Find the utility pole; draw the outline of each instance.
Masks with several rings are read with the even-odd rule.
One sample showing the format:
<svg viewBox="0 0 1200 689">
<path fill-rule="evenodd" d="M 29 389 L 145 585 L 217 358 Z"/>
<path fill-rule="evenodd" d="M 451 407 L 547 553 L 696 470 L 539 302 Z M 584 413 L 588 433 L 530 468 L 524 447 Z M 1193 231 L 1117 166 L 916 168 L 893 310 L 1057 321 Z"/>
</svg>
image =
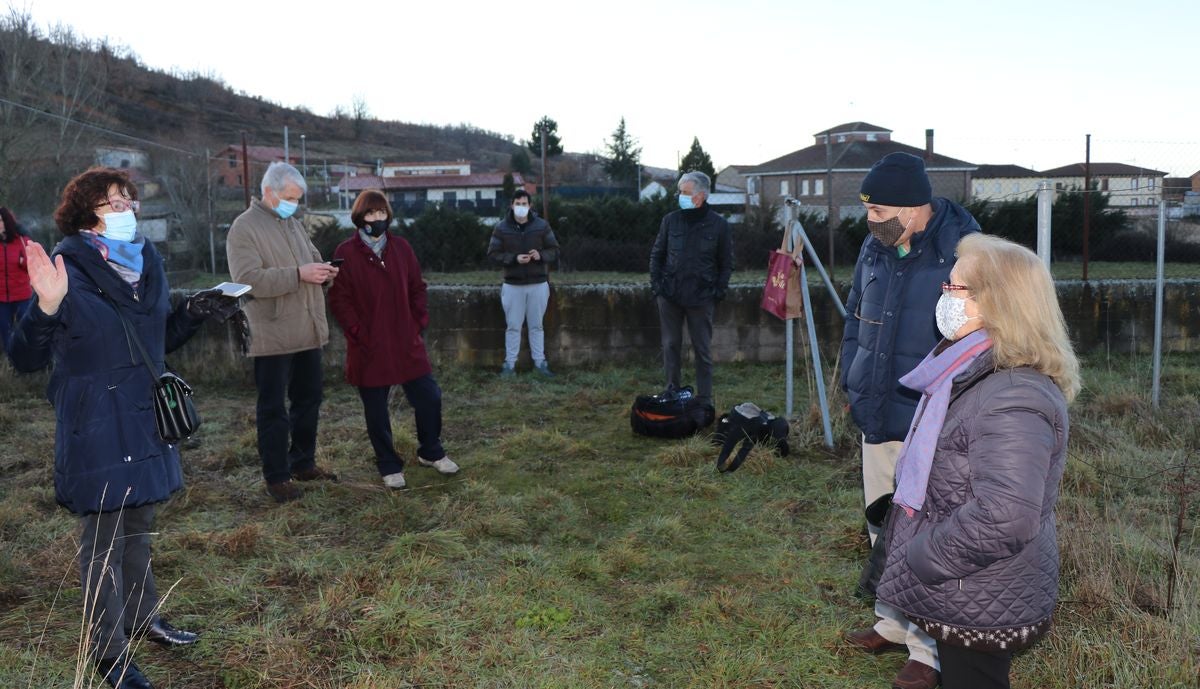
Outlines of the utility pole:
<svg viewBox="0 0 1200 689">
<path fill-rule="evenodd" d="M 542 217 L 549 222 L 548 203 L 549 189 L 547 177 L 546 158 L 546 144 L 547 130 L 544 120 L 539 127 L 540 135 L 541 163 L 541 171 L 543 211 Z"/>
<path fill-rule="evenodd" d="M 305 185 L 307 189 L 307 176 L 308 178 L 306 159 L 306 134 L 303 133 L 300 135 L 302 147 L 302 176 L 306 183 Z M 305 189 L 304 200 L 306 208 L 307 206 L 307 193 Z"/>
<path fill-rule="evenodd" d="M 288 128 L 285 124 L 283 133 L 284 135 L 283 139 L 284 143 L 284 162 L 290 164 L 290 158 L 289 135 Z"/>
<path fill-rule="evenodd" d="M 214 231 L 215 233 L 213 214 L 212 179 L 212 159 L 210 150 L 205 148 L 205 157 L 206 163 L 205 167 L 206 173 L 207 209 L 210 243 L 210 254 L 212 273 L 216 274 L 215 242 Z"/>
<path fill-rule="evenodd" d="M 1091 199 L 1092 195 L 1090 167 L 1090 134 L 1086 134 L 1085 155 L 1085 184 L 1083 204 L 1082 261 L 1082 281 L 1088 282 L 1089 245 L 1090 233 Z"/>
<path fill-rule="evenodd" d="M 828 130 L 825 135 L 826 171 L 825 191 L 827 196 L 827 230 L 829 238 L 829 249 L 828 268 L 831 273 L 834 269 L 835 239 L 835 224 L 833 210 L 832 163 L 832 152 L 831 135 Z"/>
<path fill-rule="evenodd" d="M 246 209 L 250 207 L 251 202 L 248 153 L 246 138 L 246 133 L 243 129 L 241 133 L 242 143 L 243 182 Z"/>
</svg>

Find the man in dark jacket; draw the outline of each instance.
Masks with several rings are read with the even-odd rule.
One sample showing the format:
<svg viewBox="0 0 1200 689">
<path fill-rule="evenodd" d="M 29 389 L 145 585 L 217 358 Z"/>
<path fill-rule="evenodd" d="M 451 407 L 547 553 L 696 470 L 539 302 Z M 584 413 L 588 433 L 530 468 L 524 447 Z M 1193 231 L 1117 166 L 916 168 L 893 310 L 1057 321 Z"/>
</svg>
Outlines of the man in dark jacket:
<svg viewBox="0 0 1200 689">
<path fill-rule="evenodd" d="M 841 356 L 843 371 L 841 383 L 848 396 L 852 418 L 863 433 L 863 472 L 864 500 L 867 505 L 894 490 L 896 460 L 913 419 L 919 395 L 901 385 L 898 380 L 913 369 L 940 340 L 935 321 L 935 307 L 956 260 L 955 248 L 962 237 L 981 228 L 967 210 L 945 198 L 934 198 L 922 158 L 906 153 L 892 153 L 879 160 L 865 177 L 860 190 L 870 231 L 857 259 L 847 310 Z M 871 652 L 908 649 L 910 658 L 893 685 L 906 689 L 936 686 L 938 665 L 935 642 L 892 607 L 877 601 L 875 611 L 880 618 L 874 628 L 846 634 L 851 644 Z M 872 545 L 878 534 L 878 527 L 868 526 Z"/>
<path fill-rule="evenodd" d="M 529 192 L 517 189 L 506 217 L 495 225 L 488 250 L 488 258 L 504 267 L 504 274 L 501 298 L 507 324 L 505 341 L 506 357 L 500 375 L 506 378 L 515 375 L 515 365 L 520 349 L 522 325 L 527 323 L 530 349 L 535 371 L 547 377 L 553 377 L 545 357 L 543 319 L 549 300 L 548 266 L 558 262 L 558 244 L 550 225 L 531 210 Z"/>
<path fill-rule="evenodd" d="M 732 233 L 726 220 L 706 204 L 712 182 L 706 174 L 694 170 L 683 174 L 678 182 L 680 210 L 671 212 L 664 217 L 650 256 L 650 278 L 652 291 L 656 295 L 660 318 L 663 358 L 668 387 L 679 387 L 681 376 L 681 357 L 682 327 L 686 320 L 696 360 L 697 400 L 712 407 L 713 401 L 711 342 L 715 304 L 725 297 L 733 266 Z"/>
</svg>

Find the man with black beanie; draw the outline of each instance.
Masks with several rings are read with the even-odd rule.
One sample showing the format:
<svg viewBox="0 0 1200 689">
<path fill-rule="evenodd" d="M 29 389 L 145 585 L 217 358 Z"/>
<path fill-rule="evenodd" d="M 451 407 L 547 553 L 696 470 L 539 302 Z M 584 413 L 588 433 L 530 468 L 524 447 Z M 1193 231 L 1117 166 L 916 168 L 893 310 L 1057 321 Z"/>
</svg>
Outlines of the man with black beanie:
<svg viewBox="0 0 1200 689">
<path fill-rule="evenodd" d="M 956 260 L 956 246 L 963 236 L 981 230 L 976 220 L 961 206 L 945 198 L 935 198 L 922 158 L 898 151 L 878 160 L 865 177 L 859 190 L 870 232 L 859 253 L 849 296 L 841 355 L 843 369 L 841 384 L 848 396 L 852 418 L 862 431 L 864 504 L 869 505 L 894 490 L 896 460 L 913 419 L 919 395 L 898 383 L 940 342 L 934 309 Z M 933 689 L 939 681 L 935 641 L 890 606 L 876 601 L 875 612 L 880 619 L 873 628 L 846 633 L 847 642 L 870 653 L 907 650 L 910 658 L 893 682 L 893 687 L 904 689 Z M 869 524 L 870 541 L 873 545 L 881 529 Z"/>
</svg>

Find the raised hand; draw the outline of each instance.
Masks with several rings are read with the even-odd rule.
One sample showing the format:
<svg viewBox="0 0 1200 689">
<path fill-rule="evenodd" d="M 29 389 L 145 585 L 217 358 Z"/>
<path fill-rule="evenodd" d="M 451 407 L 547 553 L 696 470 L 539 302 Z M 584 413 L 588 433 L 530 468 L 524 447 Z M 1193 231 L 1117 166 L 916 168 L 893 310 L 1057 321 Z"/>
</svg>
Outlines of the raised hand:
<svg viewBox="0 0 1200 689">
<path fill-rule="evenodd" d="M 57 256 L 52 262 L 41 245 L 36 242 L 30 242 L 26 247 L 27 267 L 32 287 L 38 297 L 38 308 L 48 316 L 56 313 L 68 290 L 68 276 L 62 255 Z"/>
</svg>

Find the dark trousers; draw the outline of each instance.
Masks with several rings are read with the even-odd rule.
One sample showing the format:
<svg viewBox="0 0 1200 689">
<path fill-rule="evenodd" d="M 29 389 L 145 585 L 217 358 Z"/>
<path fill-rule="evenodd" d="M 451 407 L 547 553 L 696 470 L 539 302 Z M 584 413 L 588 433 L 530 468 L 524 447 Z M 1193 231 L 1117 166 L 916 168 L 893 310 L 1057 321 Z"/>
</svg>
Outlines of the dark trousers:
<svg viewBox="0 0 1200 689">
<path fill-rule="evenodd" d="M 12 333 L 16 323 L 21 319 L 30 306 L 32 299 L 10 302 L 0 302 L 0 350 L 7 350 Z"/>
<path fill-rule="evenodd" d="M 1010 689 L 1009 675 L 1012 656 L 1012 652 L 991 652 L 975 650 L 943 643 L 939 641 L 937 645 L 942 685 L 942 689 Z"/>
<path fill-rule="evenodd" d="M 430 461 L 442 459 L 446 455 L 440 440 L 442 425 L 442 396 L 440 388 L 432 375 L 427 375 L 401 385 L 409 404 L 413 407 L 419 446 L 417 454 L 423 459 Z M 377 466 L 381 477 L 402 471 L 404 462 L 394 449 L 388 402 L 391 386 L 376 387 L 359 387 L 369 438 L 377 458 Z"/>
<path fill-rule="evenodd" d="M 277 483 L 290 480 L 293 472 L 314 467 L 319 410 L 322 400 L 322 365 L 320 348 L 290 354 L 254 357 L 254 375 L 258 394 L 256 409 L 258 448 L 263 465 L 263 476 L 268 483 Z M 285 405 L 285 395 L 290 406 Z"/>
<path fill-rule="evenodd" d="M 81 530 L 79 560 L 83 592 L 84 620 L 91 630 L 89 654 L 95 659 L 117 657 L 128 648 L 128 631 L 147 625 L 157 617 L 158 598 L 151 566 L 150 533 L 153 529 L 155 506 L 149 505 L 115 512 L 88 515 L 81 518 Z"/>
<path fill-rule="evenodd" d="M 681 378 L 681 360 L 682 328 L 686 321 L 695 357 L 696 392 L 697 398 L 711 405 L 713 401 L 713 365 L 710 347 L 713 329 L 713 316 L 715 304 L 711 302 L 701 306 L 689 307 L 680 306 L 662 297 L 657 297 L 660 319 L 663 360 L 668 385 L 679 387 Z"/>
</svg>

